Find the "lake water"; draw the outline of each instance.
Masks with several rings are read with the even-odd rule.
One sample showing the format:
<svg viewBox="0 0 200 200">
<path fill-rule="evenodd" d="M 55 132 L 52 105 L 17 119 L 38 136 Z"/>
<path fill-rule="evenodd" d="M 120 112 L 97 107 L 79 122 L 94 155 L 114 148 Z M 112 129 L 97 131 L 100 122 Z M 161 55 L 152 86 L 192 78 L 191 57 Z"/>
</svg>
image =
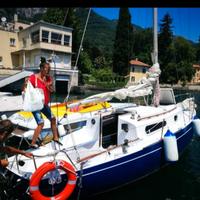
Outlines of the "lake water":
<svg viewBox="0 0 200 200">
<path fill-rule="evenodd" d="M 177 163 L 166 167 L 151 175 L 137 182 L 123 187 L 114 191 L 97 196 L 91 199 L 100 200 L 150 200 L 148 199 L 157 200 L 200 200 L 200 138 L 193 137 L 193 139 Z M 195 91 L 175 91 L 175 94 L 191 93 L 195 98 L 197 106 L 197 114 L 200 118 L 200 93 Z M 52 101 L 62 101 L 66 95 L 57 95 L 52 97 Z M 98 91 L 94 91 L 89 94 L 96 93 Z M 71 99 L 75 99 L 76 97 L 73 95 Z M 84 96 L 76 96 L 81 99 Z M 87 92 L 85 96 L 90 96 Z"/>
</svg>

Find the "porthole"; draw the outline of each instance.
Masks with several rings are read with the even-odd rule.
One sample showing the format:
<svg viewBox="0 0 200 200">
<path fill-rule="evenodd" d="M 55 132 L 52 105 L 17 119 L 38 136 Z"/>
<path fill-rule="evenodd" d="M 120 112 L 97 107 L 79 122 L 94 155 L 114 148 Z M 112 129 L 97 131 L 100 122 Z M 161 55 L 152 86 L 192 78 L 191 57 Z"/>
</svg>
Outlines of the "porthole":
<svg viewBox="0 0 200 200">
<path fill-rule="evenodd" d="M 92 119 L 91 122 L 93 125 L 94 125 L 96 121 L 94 120 L 96 119 Z"/>
<path fill-rule="evenodd" d="M 174 117 L 174 121 L 177 121 L 178 117 L 176 114 Z"/>
</svg>

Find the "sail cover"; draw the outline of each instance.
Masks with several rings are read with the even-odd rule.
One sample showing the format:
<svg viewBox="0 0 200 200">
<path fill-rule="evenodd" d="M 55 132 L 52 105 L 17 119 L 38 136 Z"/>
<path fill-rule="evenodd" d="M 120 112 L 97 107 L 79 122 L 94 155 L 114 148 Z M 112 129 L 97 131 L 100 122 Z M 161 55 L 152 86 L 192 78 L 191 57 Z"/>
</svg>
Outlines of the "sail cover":
<svg viewBox="0 0 200 200">
<path fill-rule="evenodd" d="M 128 97 L 135 97 L 144 96 L 148 95 L 152 93 L 152 89 L 153 89 L 151 84 L 149 80 L 145 78 L 141 79 L 139 84 L 137 85 L 127 87 L 129 88 L 124 88 L 109 92 L 102 93 L 95 95 L 91 96 L 85 99 L 100 99 L 105 101 L 109 101 L 114 97 L 120 100 L 123 100 L 127 98 Z"/>
</svg>

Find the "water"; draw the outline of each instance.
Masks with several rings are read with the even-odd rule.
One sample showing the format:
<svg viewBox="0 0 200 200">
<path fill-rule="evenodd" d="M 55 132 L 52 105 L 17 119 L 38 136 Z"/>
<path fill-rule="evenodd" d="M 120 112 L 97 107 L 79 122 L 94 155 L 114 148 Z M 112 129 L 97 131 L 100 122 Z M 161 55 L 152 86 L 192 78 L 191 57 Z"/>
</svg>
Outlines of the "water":
<svg viewBox="0 0 200 200">
<path fill-rule="evenodd" d="M 200 138 L 193 137 L 193 139 L 184 152 L 177 163 L 166 167 L 151 175 L 135 183 L 131 184 L 110 192 L 91 198 L 97 200 L 133 200 L 147 200 L 151 199 L 156 200 L 200 200 Z M 197 114 L 200 118 L 200 93 L 195 91 L 175 91 L 175 94 L 181 94 L 189 92 L 194 96 L 196 101 L 197 106 Z M 63 101 L 65 95 L 52 96 L 52 101 Z M 88 92 L 83 96 L 72 96 L 70 99 L 82 98 L 86 96 L 97 93 L 97 91 L 93 91 L 89 94 Z"/>
</svg>

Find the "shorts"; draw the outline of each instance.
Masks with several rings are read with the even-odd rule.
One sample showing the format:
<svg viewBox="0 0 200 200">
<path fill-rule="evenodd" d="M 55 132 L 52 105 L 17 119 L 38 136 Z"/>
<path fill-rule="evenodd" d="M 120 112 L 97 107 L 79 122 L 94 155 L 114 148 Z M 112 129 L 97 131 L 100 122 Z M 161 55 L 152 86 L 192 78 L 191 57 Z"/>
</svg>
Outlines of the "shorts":
<svg viewBox="0 0 200 200">
<path fill-rule="evenodd" d="M 42 112 L 50 121 L 54 118 L 55 118 L 55 117 L 51 111 L 50 107 L 48 105 L 44 105 L 43 109 L 41 110 L 32 112 L 33 115 L 37 123 L 37 124 L 41 124 L 44 123 L 44 120 L 42 116 Z"/>
</svg>

